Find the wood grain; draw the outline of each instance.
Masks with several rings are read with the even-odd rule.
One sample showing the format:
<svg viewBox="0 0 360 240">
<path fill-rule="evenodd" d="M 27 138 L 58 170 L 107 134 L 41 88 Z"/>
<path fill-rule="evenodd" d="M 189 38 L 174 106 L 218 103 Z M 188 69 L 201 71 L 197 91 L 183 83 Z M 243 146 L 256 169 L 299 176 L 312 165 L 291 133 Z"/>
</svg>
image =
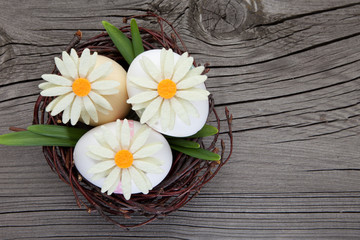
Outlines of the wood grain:
<svg viewBox="0 0 360 240">
<path fill-rule="evenodd" d="M 211 63 L 207 87 L 213 94 L 225 128 L 224 106 L 228 106 L 234 115 L 235 151 L 230 161 L 196 198 L 179 211 L 146 226 L 129 231 L 118 229 L 105 221 L 94 212 L 90 214 L 76 206 L 71 190 L 52 173 L 46 163 L 40 148 L 32 147 L 25 148 L 0 146 L 0 239 L 253 239 L 358 239 L 360 234 L 360 154 L 359 150 L 360 78 L 359 64 L 360 56 L 360 2 L 353 0 L 311 0 L 307 1 L 261 0 L 194 0 L 177 2 L 165 0 L 147 1 L 44 1 L 0 1 L 0 134 L 7 133 L 9 126 L 25 127 L 31 123 L 32 109 L 38 93 L 41 74 L 51 71 L 54 59 L 66 46 L 77 29 L 81 29 L 86 39 L 103 31 L 101 20 L 106 20 L 121 27 L 122 17 L 154 11 L 172 22 L 183 38 L 189 50 L 199 63 Z M 149 22 L 140 21 L 139 25 L 152 26 Z M 222 136 L 226 136 L 226 130 L 222 130 Z"/>
</svg>

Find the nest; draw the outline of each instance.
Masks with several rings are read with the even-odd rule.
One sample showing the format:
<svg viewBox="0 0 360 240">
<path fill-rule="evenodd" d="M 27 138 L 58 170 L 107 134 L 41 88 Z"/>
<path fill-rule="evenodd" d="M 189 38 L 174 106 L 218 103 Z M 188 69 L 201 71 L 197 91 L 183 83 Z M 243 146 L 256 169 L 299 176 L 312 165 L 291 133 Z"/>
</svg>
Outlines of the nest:
<svg viewBox="0 0 360 240">
<path fill-rule="evenodd" d="M 101 193 L 100 189 L 81 177 L 74 165 L 73 154 L 73 148 L 65 147 L 43 147 L 43 153 L 51 169 L 56 172 L 61 180 L 70 185 L 73 191 L 78 207 L 85 206 L 89 213 L 95 210 L 107 220 L 122 228 L 130 228 L 140 226 L 167 215 L 183 206 L 198 194 L 201 188 L 215 176 L 231 156 L 233 145 L 233 140 L 231 127 L 232 117 L 227 108 L 225 108 L 226 121 L 228 129 L 228 148 L 225 155 L 225 141 L 219 139 L 219 134 L 213 136 L 211 140 L 207 140 L 208 146 L 205 146 L 203 139 L 196 139 L 202 148 L 219 153 L 222 159 L 216 162 L 197 159 L 178 152 L 173 152 L 173 164 L 169 173 L 163 181 L 146 195 L 133 193 L 130 200 L 125 200 L 122 194 L 115 194 L 109 195 Z M 145 50 L 166 47 L 171 48 L 180 55 L 187 50 L 182 40 L 171 24 L 164 19 L 152 13 L 144 15 L 134 17 L 149 20 L 156 20 L 159 29 L 155 30 L 139 27 Z M 81 34 L 79 30 L 65 50 L 69 52 L 71 48 L 75 48 L 79 54 L 86 48 L 113 59 L 127 69 L 128 65 L 113 44 L 107 33 L 103 33 L 93 37 L 80 45 Z M 35 105 L 34 112 L 33 124 L 44 124 L 61 125 L 61 115 L 53 117 L 44 110 L 53 98 L 39 96 Z M 220 119 L 214 107 L 214 99 L 210 95 L 209 99 L 210 115 L 215 118 L 220 133 Z M 125 26 L 119 29 L 130 37 L 130 26 Z M 136 223 L 129 224 L 125 218 L 130 218 L 134 216 L 141 216 L 136 218 Z M 164 26 L 170 29 L 170 34 L 165 33 Z M 132 119 L 136 118 L 136 114 L 132 113 L 128 118 Z M 51 73 L 59 74 L 56 67 Z M 220 144 L 220 148 L 215 147 Z"/>
</svg>

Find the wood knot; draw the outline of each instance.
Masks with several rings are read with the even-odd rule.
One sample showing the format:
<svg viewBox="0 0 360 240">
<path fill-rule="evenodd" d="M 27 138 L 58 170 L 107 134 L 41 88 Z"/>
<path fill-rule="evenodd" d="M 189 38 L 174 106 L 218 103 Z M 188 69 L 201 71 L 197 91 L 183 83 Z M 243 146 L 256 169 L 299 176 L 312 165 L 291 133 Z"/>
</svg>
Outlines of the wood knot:
<svg viewBox="0 0 360 240">
<path fill-rule="evenodd" d="M 193 11 L 191 11 L 193 15 L 192 19 L 196 20 L 198 25 L 203 32 L 217 39 L 227 39 L 237 37 L 242 32 L 258 23 L 260 18 L 262 18 L 262 7 L 259 0 L 226 0 L 222 1 L 214 0 L 204 0 L 196 1 L 194 0 L 192 5 Z"/>
<path fill-rule="evenodd" d="M 9 76 L 12 71 L 14 64 L 15 66 L 14 61 L 16 61 L 16 56 L 14 51 L 13 46 L 11 43 L 11 39 L 7 34 L 4 29 L 0 29 L 0 63 L 1 75 L 5 76 Z"/>
</svg>

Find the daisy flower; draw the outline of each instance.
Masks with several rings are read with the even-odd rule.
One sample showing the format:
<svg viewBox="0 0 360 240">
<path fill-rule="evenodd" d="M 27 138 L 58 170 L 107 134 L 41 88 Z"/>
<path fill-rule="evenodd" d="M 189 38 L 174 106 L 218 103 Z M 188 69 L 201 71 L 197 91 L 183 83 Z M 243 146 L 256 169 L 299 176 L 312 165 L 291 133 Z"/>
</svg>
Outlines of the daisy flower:
<svg viewBox="0 0 360 240">
<path fill-rule="evenodd" d="M 204 83 L 208 76 L 202 74 L 204 70 L 204 66 L 193 67 L 193 58 L 188 56 L 187 52 L 179 56 L 170 49 L 165 51 L 164 47 L 162 50 L 149 50 L 138 56 L 131 64 L 127 75 L 129 99 L 127 102 L 132 105 L 133 110 L 137 111 L 140 116 L 140 123 L 146 123 L 152 127 L 157 121 L 161 122 L 161 131 L 173 130 L 176 122 L 177 117 L 187 126 L 192 125 L 191 118 L 199 118 L 199 109 L 196 105 L 197 101 L 202 101 L 207 108 L 209 92 L 205 88 Z M 135 87 L 136 91 L 131 90 Z M 205 122 L 199 127 L 201 128 Z M 141 74 L 139 69 L 141 67 Z"/>
<path fill-rule="evenodd" d="M 54 74 L 43 74 L 42 78 L 47 82 L 39 84 L 39 88 L 43 90 L 40 94 L 43 96 L 55 97 L 46 108 L 46 112 L 51 112 L 52 117 L 62 112 L 62 122 L 67 123 L 71 118 L 71 124 L 75 125 L 78 121 L 80 117 L 87 125 L 92 120 L 98 123 L 98 115 L 97 111 L 106 113 L 113 110 L 112 106 L 102 95 L 112 95 L 120 92 L 116 88 L 121 84 L 114 80 L 101 80 L 112 72 L 112 62 L 107 62 L 95 68 L 97 57 L 97 53 L 90 55 L 90 50 L 85 48 L 80 58 L 73 48 L 70 55 L 64 51 L 62 53 L 62 60 L 56 57 L 55 62 L 57 68 L 62 76 Z"/>
<path fill-rule="evenodd" d="M 148 141 L 150 134 L 153 130 L 145 124 L 136 132 L 132 133 L 129 125 L 129 121 L 125 119 L 121 123 L 120 119 L 116 121 L 116 131 L 112 131 L 105 126 L 101 126 L 101 131 L 94 135 L 98 145 L 89 146 L 87 156 L 98 162 L 87 171 L 92 175 L 92 181 L 101 178 L 105 178 L 101 190 L 109 195 L 116 191 L 119 186 L 120 181 L 121 190 L 126 200 L 130 199 L 132 190 L 131 187 L 133 181 L 138 189 L 146 195 L 153 187 L 147 175 L 149 173 L 163 173 L 162 164 L 162 160 L 152 157 L 163 148 L 163 144 L 160 142 L 145 143 Z"/>
</svg>

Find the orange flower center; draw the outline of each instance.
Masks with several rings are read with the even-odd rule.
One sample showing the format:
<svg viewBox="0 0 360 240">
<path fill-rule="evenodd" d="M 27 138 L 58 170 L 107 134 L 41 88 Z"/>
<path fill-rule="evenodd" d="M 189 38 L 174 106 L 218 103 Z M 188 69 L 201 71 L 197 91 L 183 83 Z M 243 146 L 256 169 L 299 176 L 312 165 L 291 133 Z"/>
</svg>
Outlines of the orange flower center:
<svg viewBox="0 0 360 240">
<path fill-rule="evenodd" d="M 122 168 L 126 168 L 130 167 L 133 163 L 133 156 L 131 152 L 127 150 L 121 150 L 117 152 L 115 156 L 115 162 L 118 167 Z"/>
<path fill-rule="evenodd" d="M 172 80 L 168 79 L 164 79 L 159 83 L 157 88 L 158 94 L 162 97 L 166 99 L 169 99 L 173 97 L 176 93 L 177 89 L 176 85 Z"/>
<path fill-rule="evenodd" d="M 83 78 L 79 78 L 75 80 L 72 85 L 72 89 L 73 91 L 77 96 L 82 97 L 86 96 L 90 93 L 91 89 L 91 85 L 89 81 L 87 79 Z"/>
</svg>

